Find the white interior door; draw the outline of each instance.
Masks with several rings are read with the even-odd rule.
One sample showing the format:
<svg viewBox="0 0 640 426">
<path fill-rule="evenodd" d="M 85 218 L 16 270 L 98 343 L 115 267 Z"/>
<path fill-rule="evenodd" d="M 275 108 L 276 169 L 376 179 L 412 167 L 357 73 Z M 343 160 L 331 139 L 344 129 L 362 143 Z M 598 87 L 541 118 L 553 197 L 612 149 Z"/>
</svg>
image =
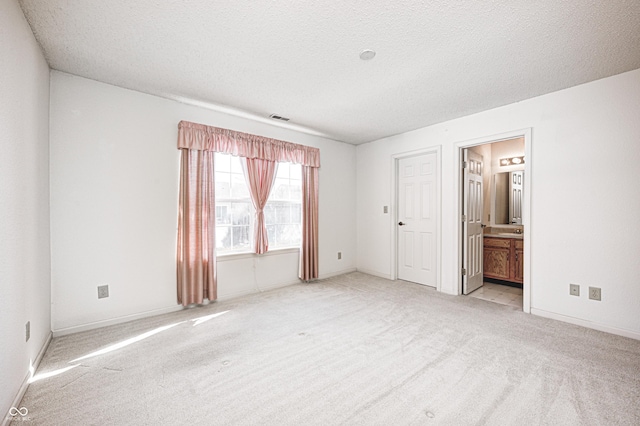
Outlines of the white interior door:
<svg viewBox="0 0 640 426">
<path fill-rule="evenodd" d="M 404 280 L 434 287 L 437 287 L 437 196 L 438 192 L 437 181 L 437 153 L 431 153 L 412 157 L 399 159 L 398 179 L 398 278 Z"/>
<path fill-rule="evenodd" d="M 511 195 L 509 204 L 510 222 L 512 224 L 522 225 L 522 208 L 523 192 L 524 182 L 523 184 L 524 175 L 524 171 L 515 171 L 510 173 L 511 178 L 510 185 L 510 191 Z"/>
<path fill-rule="evenodd" d="M 465 148 L 464 153 L 463 183 L 463 293 L 467 295 L 483 285 L 483 238 L 482 223 L 483 201 L 483 181 L 482 176 L 484 167 L 482 156 Z"/>
</svg>

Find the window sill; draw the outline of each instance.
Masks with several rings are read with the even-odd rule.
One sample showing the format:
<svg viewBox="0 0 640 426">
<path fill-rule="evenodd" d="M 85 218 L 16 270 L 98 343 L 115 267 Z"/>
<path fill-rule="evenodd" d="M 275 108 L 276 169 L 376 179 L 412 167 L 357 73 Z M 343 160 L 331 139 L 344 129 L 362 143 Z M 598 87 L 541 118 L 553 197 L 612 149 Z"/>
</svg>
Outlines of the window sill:
<svg viewBox="0 0 640 426">
<path fill-rule="evenodd" d="M 262 254 L 258 254 L 251 252 L 242 252 L 236 253 L 218 254 L 216 255 L 217 261 L 224 261 L 237 260 L 241 259 L 259 257 L 279 255 L 294 253 L 299 253 L 300 249 L 299 247 L 290 248 L 274 249 L 270 250 L 266 253 Z"/>
</svg>

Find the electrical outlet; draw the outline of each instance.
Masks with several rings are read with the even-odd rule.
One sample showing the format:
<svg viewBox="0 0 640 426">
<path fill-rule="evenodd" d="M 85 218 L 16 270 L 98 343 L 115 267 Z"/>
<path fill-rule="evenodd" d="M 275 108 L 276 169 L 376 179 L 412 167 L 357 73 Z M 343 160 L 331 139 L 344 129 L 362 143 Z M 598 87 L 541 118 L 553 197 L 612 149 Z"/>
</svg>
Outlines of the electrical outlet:
<svg viewBox="0 0 640 426">
<path fill-rule="evenodd" d="M 589 299 L 600 301 L 601 301 L 601 288 L 593 287 L 589 287 Z"/>
<path fill-rule="evenodd" d="M 338 252 L 338 260 L 341 260 L 342 258 L 342 253 L 340 252 Z"/>
<path fill-rule="evenodd" d="M 576 284 L 570 284 L 570 295 L 575 296 L 580 296 L 580 286 Z"/>
<path fill-rule="evenodd" d="M 386 214 L 388 213 L 388 206 L 383 206 L 383 213 Z"/>
<path fill-rule="evenodd" d="M 109 297 L 109 286 L 107 285 L 101 285 L 103 286 L 98 286 L 98 299 L 105 298 Z"/>
<path fill-rule="evenodd" d="M 30 337 L 30 321 L 28 321 L 25 326 L 25 330 L 26 342 L 29 341 Z"/>
</svg>

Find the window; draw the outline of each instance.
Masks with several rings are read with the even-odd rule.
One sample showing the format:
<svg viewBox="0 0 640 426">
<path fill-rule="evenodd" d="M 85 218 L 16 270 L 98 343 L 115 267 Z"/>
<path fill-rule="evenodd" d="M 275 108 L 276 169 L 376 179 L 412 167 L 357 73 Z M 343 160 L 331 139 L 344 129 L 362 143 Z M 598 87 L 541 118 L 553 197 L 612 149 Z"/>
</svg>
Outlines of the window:
<svg viewBox="0 0 640 426">
<path fill-rule="evenodd" d="M 215 153 L 216 240 L 216 250 L 218 254 L 231 253 L 251 252 L 253 245 L 253 234 L 255 210 L 252 203 L 242 168 L 242 158 L 222 153 Z M 286 163 L 279 163 L 276 177 L 264 211 L 270 249 L 298 247 L 301 241 L 301 165 Z"/>
<path fill-rule="evenodd" d="M 302 196 L 301 183 L 301 166 L 297 164 L 285 163 L 279 163 L 276 178 L 266 205 L 264 209 L 265 218 L 270 248 L 298 247 L 301 242 L 301 220 L 302 216 L 301 207 Z"/>
</svg>

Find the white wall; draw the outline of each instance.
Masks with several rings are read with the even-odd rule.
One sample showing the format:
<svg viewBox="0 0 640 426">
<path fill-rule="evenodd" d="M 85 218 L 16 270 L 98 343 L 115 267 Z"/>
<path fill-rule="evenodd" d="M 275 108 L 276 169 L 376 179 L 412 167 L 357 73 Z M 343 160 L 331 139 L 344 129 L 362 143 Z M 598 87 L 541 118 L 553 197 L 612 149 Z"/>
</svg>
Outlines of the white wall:
<svg viewBox="0 0 640 426">
<path fill-rule="evenodd" d="M 0 1 L 0 156 L 0 390 L 0 422 L 4 419 L 26 376 L 31 362 L 35 360 L 51 332 L 50 315 L 49 199 L 49 149 L 48 145 L 49 85 L 49 68 L 16 1 Z M 31 324 L 31 338 L 25 343 L 25 325 L 28 320 Z"/>
<path fill-rule="evenodd" d="M 181 119 L 275 138 L 321 148 L 320 187 L 320 278 L 355 269 L 355 147 L 350 145 L 133 91 L 54 71 L 51 75 L 51 207 L 52 251 L 52 319 L 54 332 L 68 332 L 142 314 L 155 313 L 178 308 L 176 297 L 175 259 L 179 158 L 177 143 L 177 126 Z M 242 256 L 219 260 L 218 280 L 219 298 L 226 298 L 297 282 L 298 253 L 286 253 L 261 256 Z M 110 298 L 97 300 L 97 285 L 110 285 Z M 337 251 L 343 251 L 343 260 L 337 261 Z"/>
<path fill-rule="evenodd" d="M 632 218 L 640 208 L 640 192 L 634 186 L 640 175 L 640 69 L 525 101 L 365 144 L 357 147 L 358 179 L 358 269 L 384 276 L 391 276 L 389 262 L 392 215 L 381 215 L 381 206 L 390 204 L 390 155 L 434 145 L 442 145 L 442 291 L 458 294 L 458 251 L 454 239 L 457 234 L 457 219 L 455 182 L 458 176 L 456 143 L 525 128 L 532 127 L 532 157 L 525 160 L 531 164 L 532 201 L 531 210 L 531 308 L 534 313 L 640 338 L 640 286 L 637 278 L 640 274 L 640 223 Z M 602 302 L 588 300 L 587 286 L 602 287 Z M 569 296 L 569 283 L 581 284 L 581 297 Z"/>
</svg>

